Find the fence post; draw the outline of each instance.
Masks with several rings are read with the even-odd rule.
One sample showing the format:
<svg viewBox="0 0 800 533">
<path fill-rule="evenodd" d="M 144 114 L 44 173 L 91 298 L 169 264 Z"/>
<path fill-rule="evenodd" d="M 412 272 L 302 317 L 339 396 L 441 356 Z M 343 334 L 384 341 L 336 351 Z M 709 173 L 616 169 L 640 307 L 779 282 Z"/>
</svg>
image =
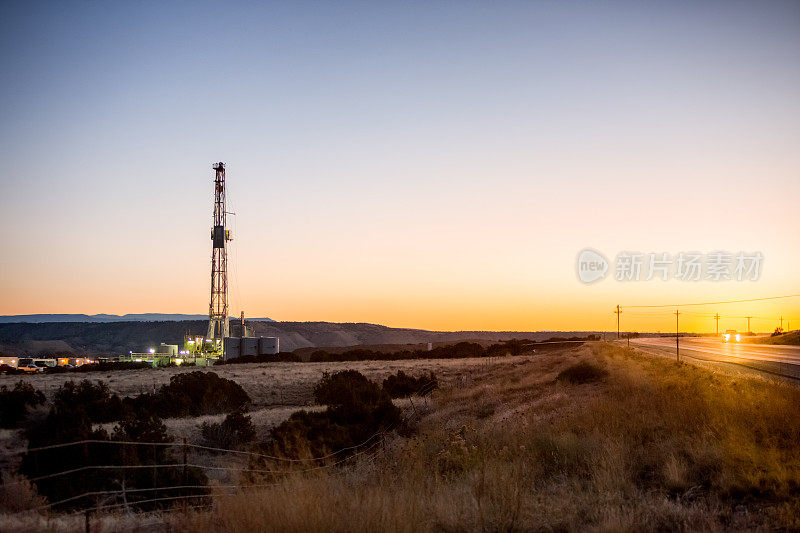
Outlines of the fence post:
<svg viewBox="0 0 800 533">
<path fill-rule="evenodd" d="M 157 445 L 154 444 L 152 448 L 153 448 L 153 455 L 152 484 L 153 490 L 154 488 L 153 495 L 154 499 L 158 497 L 158 493 L 156 489 L 158 485 L 157 482 L 157 466 L 158 462 Z"/>
<path fill-rule="evenodd" d="M 91 465 L 89 449 L 89 443 L 84 442 L 82 447 L 83 449 L 83 465 L 87 467 Z M 80 476 L 81 481 L 81 485 L 83 488 L 83 492 L 88 492 L 90 489 L 88 482 L 87 472 L 82 472 Z"/>
<path fill-rule="evenodd" d="M 188 454 L 187 439 L 186 437 L 183 437 L 183 461 L 182 484 L 184 487 L 188 484 L 187 467 L 188 460 L 187 459 Z M 184 513 L 186 511 L 187 499 L 183 498 Z M 185 487 L 182 491 L 184 496 L 188 495 L 187 494 L 187 490 Z"/>
<path fill-rule="evenodd" d="M 183 445 L 182 450 L 183 448 L 183 472 L 182 476 L 183 484 L 186 485 L 187 483 L 187 468 L 188 458 L 187 460 L 188 453 L 187 438 L 183 436 Z"/>
<path fill-rule="evenodd" d="M 84 514 L 85 520 L 85 533 L 90 533 L 90 511 L 87 509 Z"/>
</svg>

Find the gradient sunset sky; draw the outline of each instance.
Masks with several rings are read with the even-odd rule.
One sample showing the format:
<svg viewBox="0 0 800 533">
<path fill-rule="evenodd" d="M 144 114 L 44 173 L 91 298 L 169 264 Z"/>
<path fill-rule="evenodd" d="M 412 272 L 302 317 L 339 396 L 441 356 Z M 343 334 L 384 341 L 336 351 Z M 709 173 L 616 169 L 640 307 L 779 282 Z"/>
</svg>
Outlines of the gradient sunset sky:
<svg viewBox="0 0 800 533">
<path fill-rule="evenodd" d="M 207 313 L 210 269 L 213 162 L 226 162 L 234 239 L 231 250 L 231 312 L 284 320 L 358 321 L 432 329 L 529 330 L 614 329 L 614 305 L 659 304 L 753 298 L 800 292 L 800 2 L 218 2 L 7 2 L 0 3 L 0 184 L 0 313 Z M 576 279 L 575 256 L 588 246 L 612 258 L 619 252 L 759 251 L 765 256 L 759 281 L 603 281 L 587 286 Z M 760 317 L 753 329 L 772 330 L 779 315 L 800 320 L 800 297 L 782 300 L 686 309 L 686 330 L 714 330 L 710 314 Z M 622 329 L 672 331 L 672 309 L 625 311 Z M 744 319 L 725 318 L 719 327 L 745 330 Z"/>
</svg>

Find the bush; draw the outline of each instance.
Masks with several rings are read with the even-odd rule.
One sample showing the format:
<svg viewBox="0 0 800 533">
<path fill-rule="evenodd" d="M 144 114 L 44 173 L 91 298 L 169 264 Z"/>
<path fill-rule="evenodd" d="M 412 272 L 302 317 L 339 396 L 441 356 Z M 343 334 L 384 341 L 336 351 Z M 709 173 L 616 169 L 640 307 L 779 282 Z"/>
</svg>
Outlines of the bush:
<svg viewBox="0 0 800 533">
<path fill-rule="evenodd" d="M 469 342 L 459 342 L 452 345 L 435 347 L 431 350 L 406 350 L 394 352 L 384 352 L 360 348 L 349 350 L 342 353 L 334 353 L 323 350 L 316 350 L 310 354 L 310 362 L 319 362 L 378 360 L 446 359 L 493 356 L 518 355 L 531 351 L 536 345 L 530 340 L 511 339 L 485 348 L 480 344 Z"/>
<path fill-rule="evenodd" d="M 110 393 L 108 386 L 105 382 L 97 381 L 96 385 L 86 378 L 76 385 L 73 381 L 68 381 L 55 393 L 54 404 L 58 407 L 68 409 L 79 407 L 83 409 L 91 421 L 97 423 L 104 423 L 119 420 L 124 417 L 125 411 L 122 401 L 117 394 Z"/>
<path fill-rule="evenodd" d="M 227 415 L 222 423 L 203 423 L 201 427 L 201 431 L 204 438 L 208 440 L 212 445 L 223 448 L 231 448 L 251 441 L 255 439 L 255 429 L 249 416 L 245 416 L 241 410 L 237 410 Z"/>
<path fill-rule="evenodd" d="M 560 381 L 564 381 L 575 384 L 582 384 L 602 380 L 608 373 L 605 369 L 587 362 L 581 362 L 566 369 L 560 372 L 555 380 Z"/>
<path fill-rule="evenodd" d="M 126 398 L 126 404 L 136 412 L 151 412 L 163 417 L 173 417 L 196 416 L 229 412 L 245 408 L 251 401 L 244 389 L 234 381 L 219 377 L 215 372 L 193 371 L 172 376 L 168 385 L 164 385 L 155 394 L 143 394 L 135 398 Z"/>
<path fill-rule="evenodd" d="M 368 379 L 356 370 L 346 370 L 332 374 L 325 372 L 321 381 L 314 386 L 314 396 L 316 403 L 351 410 L 361 406 L 372 406 L 384 399 L 388 399 L 388 395 L 376 384 Z"/>
<path fill-rule="evenodd" d="M 507 356 L 505 355 L 517 356 L 534 349 L 534 346 L 532 341 L 525 339 L 511 339 L 498 344 L 493 344 L 486 349 L 486 355 L 494 357 L 499 356 Z"/>
<path fill-rule="evenodd" d="M 109 361 L 108 362 L 104 362 L 80 365 L 72 370 L 80 372 L 103 371 L 124 370 L 155 369 L 151 364 L 146 362 L 124 361 L 121 362 Z"/>
<path fill-rule="evenodd" d="M 21 421 L 25 419 L 29 407 L 34 407 L 45 403 L 45 397 L 43 393 L 35 388 L 29 383 L 24 382 L 20 380 L 11 391 L 4 384 L 0 390 L 0 427 L 7 428 L 11 428 L 18 427 Z"/>
<path fill-rule="evenodd" d="M 143 468 L 102 468 L 79 470 L 85 467 L 161 465 L 178 462 L 169 446 L 146 446 L 134 444 L 110 444 L 109 441 L 153 443 L 172 443 L 164 425 L 156 415 L 140 413 L 135 416 L 128 416 L 114 428 L 112 435 L 102 428 L 93 429 L 91 420 L 81 406 L 58 405 L 53 407 L 42 424 L 30 429 L 26 435 L 29 441 L 29 450 L 22 458 L 20 473 L 30 479 L 65 472 L 64 474 L 35 481 L 39 493 L 53 502 L 94 491 L 118 491 L 117 499 L 135 506 L 137 501 L 150 500 L 155 492 L 140 489 L 182 485 L 204 485 L 208 482 L 203 472 L 187 467 L 185 477 L 182 466 L 155 469 Z M 60 505 L 57 510 L 90 507 L 93 501 L 88 498 L 78 498 Z M 30 451 L 34 448 L 86 440 L 97 441 L 56 448 Z M 141 509 L 151 509 L 161 504 L 149 502 L 141 505 Z M 187 489 L 188 494 L 204 494 L 205 489 Z M 104 497 L 104 503 L 115 503 L 112 495 Z"/>
<path fill-rule="evenodd" d="M 77 366 L 73 368 L 64 367 L 64 366 L 49 367 L 44 371 L 47 373 L 82 373 L 98 371 L 108 372 L 107 371 L 127 370 L 150 369 L 154 368 L 150 363 L 144 362 L 137 362 L 129 361 L 119 362 L 109 361 L 107 362 L 93 363 Z"/>
<path fill-rule="evenodd" d="M 181 417 L 223 413 L 245 408 L 251 400 L 246 392 L 234 381 L 222 378 L 212 372 L 195 371 L 172 376 L 168 385 L 164 385 L 155 393 L 147 393 L 137 396 L 120 399 L 118 395 L 110 392 L 107 383 L 100 381 L 93 383 L 89 380 L 84 380 L 76 385 L 73 381 L 66 382 L 55 394 L 54 405 L 64 412 L 80 408 L 88 417 L 91 422 L 103 423 L 121 420 L 137 416 Z"/>
<path fill-rule="evenodd" d="M 72 470 L 91 465 L 110 465 L 113 458 L 107 445 L 88 443 L 87 444 L 37 451 L 29 451 L 23 455 L 19 473 L 29 478 L 39 477 Z M 59 406 L 52 408 L 43 422 L 28 430 L 26 434 L 30 448 L 87 440 L 108 440 L 108 433 L 103 429 L 92 430 L 92 421 L 81 408 L 70 409 Z M 60 500 L 78 494 L 94 490 L 103 490 L 111 485 L 108 475 L 94 470 L 85 470 L 66 475 L 53 477 L 36 481 L 38 492 L 52 501 Z M 83 504 L 87 502 L 74 502 Z"/>
<path fill-rule="evenodd" d="M 400 422 L 400 410 L 392 404 L 389 394 L 381 387 L 353 369 L 332 374 L 326 373 L 314 389 L 315 400 L 328 405 L 327 411 L 313 413 L 302 411 L 292 414 L 289 419 L 272 430 L 271 440 L 262 446 L 270 454 L 293 458 L 308 456 L 321 457 L 332 452 L 357 446 L 381 431 Z M 336 456 L 340 459 L 357 450 L 353 449 Z"/>
<path fill-rule="evenodd" d="M 242 356 L 226 360 L 221 359 L 216 362 L 215 365 L 237 364 L 256 363 L 279 362 L 301 362 L 301 357 L 292 352 L 281 352 L 277 354 L 267 354 Z"/>
<path fill-rule="evenodd" d="M 38 494 L 35 485 L 22 476 L 7 472 L 4 472 L 2 478 L 2 485 L 0 485 L 0 513 L 6 514 L 17 513 L 43 507 L 47 503 L 45 499 Z"/>
<path fill-rule="evenodd" d="M 433 372 L 427 376 L 423 375 L 417 378 L 406 374 L 401 370 L 396 373 L 398 374 L 388 376 L 383 382 L 383 389 L 393 398 L 398 398 L 407 397 L 416 394 L 424 397 L 438 387 L 438 381 Z"/>
</svg>

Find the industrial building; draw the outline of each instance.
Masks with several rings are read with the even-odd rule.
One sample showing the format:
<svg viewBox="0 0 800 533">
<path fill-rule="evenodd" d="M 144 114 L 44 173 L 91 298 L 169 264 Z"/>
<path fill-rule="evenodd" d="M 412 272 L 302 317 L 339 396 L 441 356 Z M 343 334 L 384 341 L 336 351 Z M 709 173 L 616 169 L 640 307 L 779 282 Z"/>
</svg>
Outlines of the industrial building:
<svg viewBox="0 0 800 533">
<path fill-rule="evenodd" d="M 182 349 L 177 345 L 161 343 L 158 347 L 148 349 L 146 353 L 129 353 L 120 357 L 119 361 L 147 362 L 155 366 L 161 366 L 169 364 L 193 364 L 199 366 L 211 365 L 221 358 L 233 358 L 245 355 L 254 355 L 277 354 L 279 350 L 278 337 L 253 337 L 253 331 L 245 324 L 243 312 L 239 324 L 229 324 L 227 243 L 232 240 L 232 235 L 226 224 L 226 215 L 225 163 L 219 162 L 212 167 L 215 172 L 214 183 L 214 203 L 211 233 L 212 247 L 211 270 L 211 286 L 209 312 L 209 323 L 205 336 L 185 335 Z"/>
<path fill-rule="evenodd" d="M 230 325 L 231 336 L 223 338 L 223 359 L 227 360 L 242 356 L 273 355 L 279 353 L 279 340 L 275 337 L 255 337 L 252 328 L 246 325 L 244 315 L 242 311 L 239 321 L 231 324 Z"/>
<path fill-rule="evenodd" d="M 228 337 L 224 339 L 223 357 L 227 360 L 242 356 L 273 355 L 279 353 L 279 339 L 276 337 Z"/>
</svg>

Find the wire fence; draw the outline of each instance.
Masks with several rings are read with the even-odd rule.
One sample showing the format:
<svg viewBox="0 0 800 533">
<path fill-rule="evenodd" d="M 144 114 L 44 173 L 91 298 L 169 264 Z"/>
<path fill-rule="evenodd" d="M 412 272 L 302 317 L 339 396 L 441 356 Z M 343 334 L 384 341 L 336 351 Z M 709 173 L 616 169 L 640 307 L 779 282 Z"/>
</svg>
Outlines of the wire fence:
<svg viewBox="0 0 800 533">
<path fill-rule="evenodd" d="M 90 461 L 89 447 L 142 447 L 154 449 L 153 461 L 140 464 L 86 464 L 29 478 L 14 479 L 0 484 L 0 494 L 21 484 L 34 484 L 62 479 L 71 487 L 73 477 L 94 473 L 109 474 L 102 479 L 82 477 L 82 483 L 74 483 L 74 493 L 13 514 L 35 516 L 46 518 L 85 516 L 86 530 L 89 531 L 89 516 L 118 511 L 125 513 L 171 512 L 175 510 L 210 509 L 213 505 L 213 497 L 222 494 L 233 494 L 279 486 L 292 477 L 321 472 L 333 476 L 346 474 L 350 470 L 339 468 L 349 462 L 373 460 L 386 449 L 386 437 L 401 424 L 410 424 L 422 417 L 425 412 L 417 398 L 424 399 L 426 406 L 428 395 L 439 386 L 435 380 L 426 383 L 409 396 L 409 406 L 399 421 L 374 433 L 359 443 L 337 449 L 323 455 L 296 458 L 279 456 L 256 450 L 246 450 L 182 442 L 148 442 L 125 440 L 86 439 L 10 451 L 5 455 L 68 453 L 72 450 L 81 450 L 83 454 L 73 454 Z M 195 469 L 202 472 L 227 474 L 234 482 L 213 482 L 209 484 L 186 483 L 186 469 Z M 125 471 L 142 471 L 153 470 L 153 486 L 125 486 Z M 171 469 L 183 472 L 182 482 L 156 484 L 156 471 Z M 156 449 L 183 450 L 183 460 L 156 462 Z M 581 344 L 585 340 L 566 340 L 535 342 L 530 345 Z M 240 458 L 246 465 L 230 463 L 231 457 Z M 274 463 L 275 468 L 260 468 L 263 462 Z M 162 517 L 155 520 L 153 526 L 165 523 Z M 182 479 L 180 475 L 165 479 Z M 110 481 L 118 486 L 109 488 Z M 118 474 L 122 481 L 113 477 Z"/>
<path fill-rule="evenodd" d="M 336 457 L 347 452 L 353 452 L 347 456 L 335 461 L 306 468 L 290 469 L 285 470 L 252 468 L 226 465 L 210 465 L 187 461 L 162 464 L 108 465 L 89 465 L 0 484 L 0 489 L 5 489 L 17 485 L 53 479 L 87 471 L 110 471 L 138 469 L 193 468 L 206 471 L 224 471 L 232 473 L 247 473 L 277 475 L 281 476 L 307 473 L 334 467 L 362 454 L 359 450 L 370 444 L 366 449 L 372 449 L 388 433 L 394 429 L 395 424 L 383 430 L 378 431 L 362 442 L 352 446 L 342 448 L 326 455 L 299 459 L 290 459 L 257 452 L 182 443 L 172 443 L 125 441 L 109 441 L 89 439 L 56 445 L 39 447 L 21 451 L 21 453 L 34 453 L 72 446 L 76 446 L 90 443 L 111 446 L 126 445 L 149 446 L 168 446 L 245 455 L 251 458 L 258 458 L 276 461 L 289 461 L 296 463 L 320 462 Z M 209 488 L 204 485 L 177 485 L 107 491 L 89 491 L 32 509 L 37 510 L 49 508 L 85 497 L 129 493 L 168 490 Z"/>
<path fill-rule="evenodd" d="M 150 492 L 185 490 L 208 490 L 219 491 L 224 490 L 237 491 L 278 486 L 281 482 L 271 483 L 222 484 L 204 485 L 181 485 L 144 488 L 126 489 L 125 493 L 132 494 Z M 207 492 L 202 494 L 196 494 L 169 496 L 111 504 L 91 506 L 91 511 L 98 511 L 123 507 L 131 507 L 143 504 L 191 498 L 206 498 L 210 496 Z M 86 497 L 120 495 L 122 491 L 90 491 L 43 505 L 31 510 L 39 511 L 48 509 Z M 283 472 L 285 474 L 296 474 L 307 473 L 314 470 L 322 470 L 332 468 L 375 450 L 380 443 L 376 442 L 364 449 L 334 463 L 323 465 L 310 469 Z M 194 467 L 217 470 L 256 472 L 262 473 L 267 472 L 274 473 L 274 471 L 254 469 L 243 469 L 232 467 L 196 465 L 188 464 L 189 467 Z M 80 514 L 86 511 L 82 509 L 67 514 L 69 515 Z"/>
<path fill-rule="evenodd" d="M 373 458 L 385 448 L 385 438 L 401 424 L 408 424 L 422 416 L 412 400 L 410 412 L 402 416 L 401 420 L 381 429 L 355 445 L 344 447 L 323 455 L 301 458 L 289 458 L 253 451 L 235 449 L 180 442 L 152 442 L 88 439 L 18 450 L 9 454 L 33 454 L 66 450 L 70 448 L 89 445 L 114 447 L 121 446 L 137 446 L 159 448 L 180 448 L 183 452 L 183 462 L 136 464 L 87 465 L 3 483 L 0 488 L 4 492 L 14 486 L 69 477 L 84 472 L 108 472 L 112 474 L 118 471 L 146 469 L 181 469 L 184 475 L 188 468 L 206 472 L 222 472 L 285 478 L 267 483 L 247 482 L 200 485 L 186 483 L 100 490 L 87 490 L 19 512 L 14 514 L 37 513 L 56 511 L 66 505 L 70 511 L 59 516 L 73 516 L 90 512 L 94 513 L 115 510 L 133 511 L 142 509 L 149 505 L 158 505 L 207 499 L 194 508 L 210 507 L 212 493 L 228 492 L 233 493 L 276 486 L 281 484 L 287 477 L 325 471 L 335 473 L 335 469 L 357 458 Z M 236 456 L 247 459 L 248 467 L 221 463 L 207 464 L 189 458 L 190 453 L 199 454 L 209 452 L 224 457 Z M 251 468 L 254 459 L 270 461 L 293 468 Z M 411 395 L 424 398 L 438 386 L 435 382 L 428 382 Z M 142 499 L 132 499 L 138 495 L 147 495 L 149 492 L 153 497 Z M 90 505 L 81 505 L 83 500 L 95 502 Z"/>
</svg>

